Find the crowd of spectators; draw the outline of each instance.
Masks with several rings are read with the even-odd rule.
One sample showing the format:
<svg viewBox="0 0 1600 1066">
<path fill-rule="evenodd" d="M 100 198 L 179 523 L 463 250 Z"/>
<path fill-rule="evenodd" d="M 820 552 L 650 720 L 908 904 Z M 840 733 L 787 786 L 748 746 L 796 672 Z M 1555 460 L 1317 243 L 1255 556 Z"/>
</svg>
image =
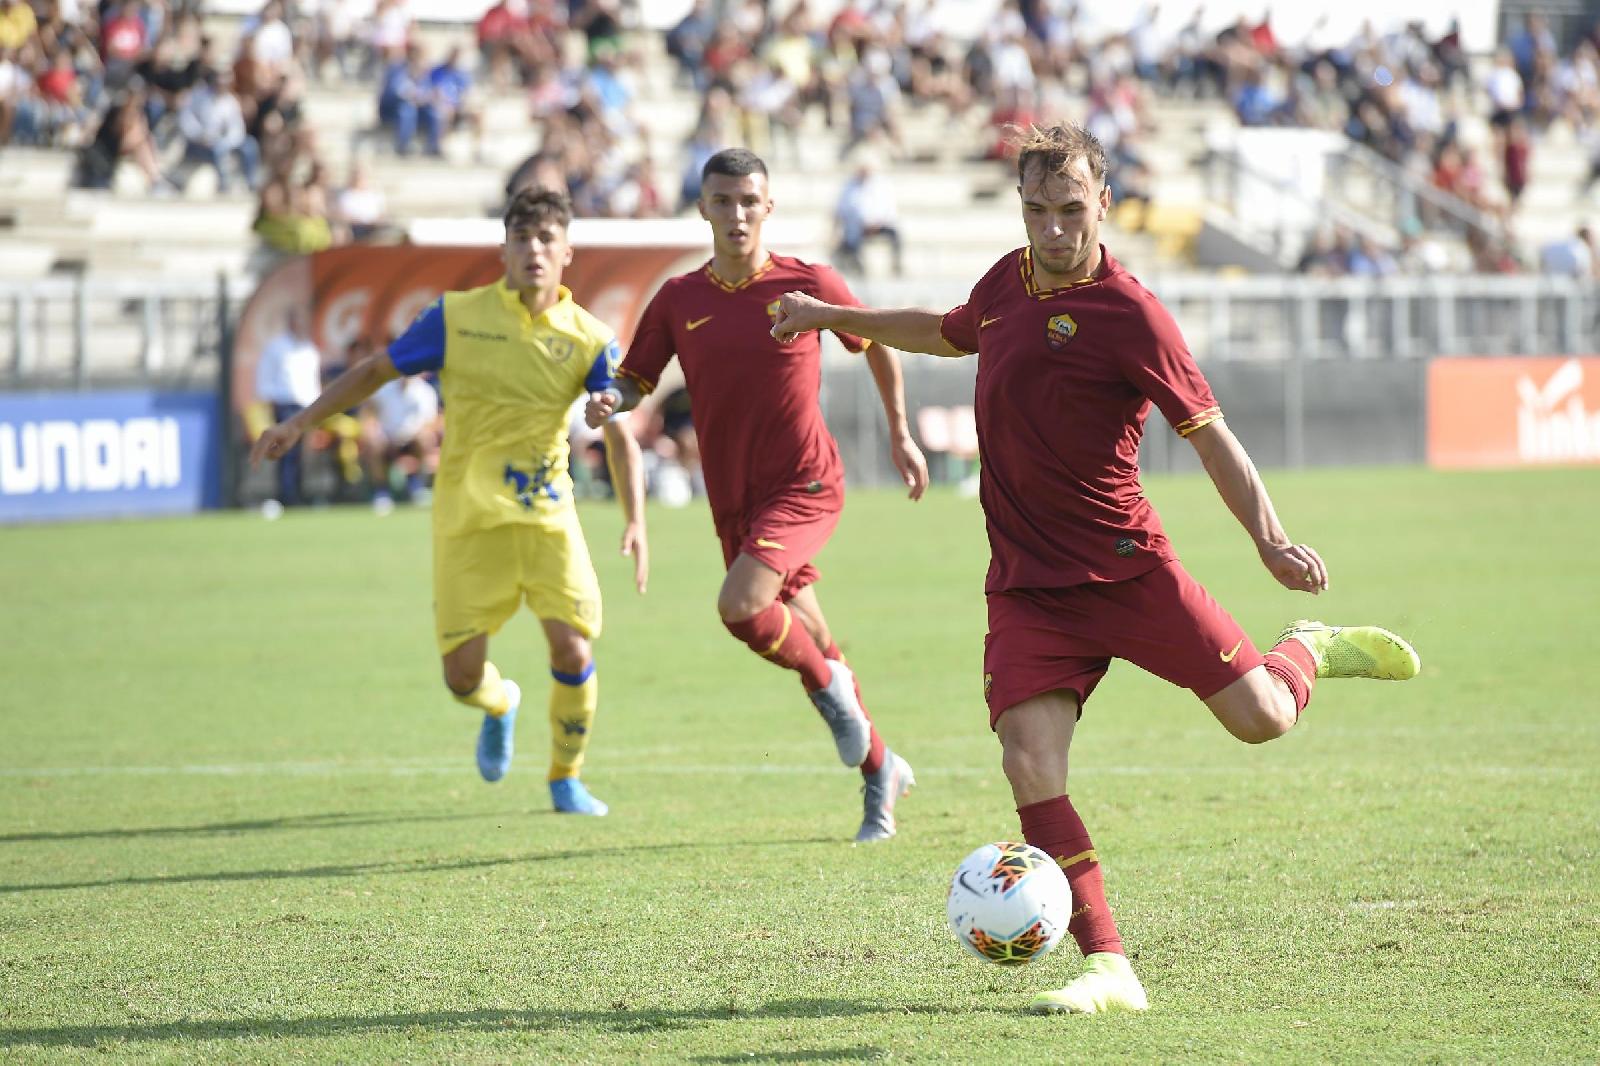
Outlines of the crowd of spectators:
<svg viewBox="0 0 1600 1066">
<path fill-rule="evenodd" d="M 401 0 L 380 0 L 366 15 L 350 0 L 267 0 L 223 48 L 208 36 L 197 0 L 0 0 L 0 142 L 55 146 L 78 153 L 77 183 L 104 187 L 124 162 L 158 195 L 173 195 L 206 171 L 222 194 L 248 188 L 260 199 L 256 231 L 271 248 L 298 252 L 385 234 L 383 196 L 360 161 L 336 184 L 303 106 L 307 84 L 328 81 L 369 87 L 373 122 L 362 151 L 440 157 L 453 136 L 463 146 L 458 156 L 485 162 L 484 92 L 525 98 L 532 152 L 507 175 L 507 193 L 532 183 L 566 186 L 582 216 L 640 218 L 685 211 L 697 196 L 700 165 L 727 144 L 747 144 L 780 168 L 800 165 L 808 116 L 819 117 L 843 174 L 836 217 L 842 261 L 856 266 L 865 240 L 882 238 L 897 260 L 899 234 L 888 167 L 966 154 L 1008 161 L 1007 127 L 1072 113 L 1108 147 L 1114 198 L 1149 202 L 1147 151 L 1151 95 L 1206 96 L 1227 101 L 1243 126 L 1307 126 L 1341 133 L 1468 208 L 1474 232 L 1456 231 L 1477 269 L 1509 269 L 1519 203 L 1536 167 L 1540 140 L 1553 123 L 1566 123 L 1593 151 L 1594 165 L 1581 193 L 1600 180 L 1600 28 L 1563 52 L 1546 19 L 1530 14 L 1476 76 L 1455 30 L 1431 36 L 1416 22 L 1380 31 L 1369 26 L 1335 47 L 1281 41 L 1268 14 L 1217 29 L 1198 7 L 1180 26 L 1147 2 L 1121 16 L 1087 11 L 1079 0 L 1006 0 L 970 41 L 943 33 L 965 0 L 847 0 L 824 16 L 814 0 L 698 0 L 663 39 L 682 87 L 697 94 L 699 114 L 686 144 L 661 144 L 635 113 L 641 89 L 640 0 L 498 0 L 477 22 L 470 41 L 433 55 Z M 1305 269 L 1337 273 L 1381 273 L 1433 262 L 1441 216 L 1424 202 L 1413 218 L 1396 218 L 1397 245 L 1330 230 L 1311 241 Z M 906 112 L 933 104 L 946 110 L 952 130 L 985 130 L 931 145 L 908 140 Z M 1492 136 L 1478 140 L 1467 117 L 1485 120 Z"/>
</svg>

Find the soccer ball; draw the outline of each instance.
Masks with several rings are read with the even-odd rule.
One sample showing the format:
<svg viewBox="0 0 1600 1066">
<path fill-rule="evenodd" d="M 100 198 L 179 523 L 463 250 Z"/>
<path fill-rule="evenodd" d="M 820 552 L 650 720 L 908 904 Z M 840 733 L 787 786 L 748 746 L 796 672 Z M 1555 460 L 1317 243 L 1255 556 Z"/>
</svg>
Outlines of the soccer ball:
<svg viewBox="0 0 1600 1066">
<path fill-rule="evenodd" d="M 1061 940 L 1072 914 L 1072 895 L 1066 877 L 1054 860 L 1042 850 L 1024 843 L 1000 842 L 981 846 L 963 860 L 953 878 L 947 902 L 948 923 L 961 945 L 977 957 L 1002 965 L 1024 965 L 1049 953 Z"/>
</svg>

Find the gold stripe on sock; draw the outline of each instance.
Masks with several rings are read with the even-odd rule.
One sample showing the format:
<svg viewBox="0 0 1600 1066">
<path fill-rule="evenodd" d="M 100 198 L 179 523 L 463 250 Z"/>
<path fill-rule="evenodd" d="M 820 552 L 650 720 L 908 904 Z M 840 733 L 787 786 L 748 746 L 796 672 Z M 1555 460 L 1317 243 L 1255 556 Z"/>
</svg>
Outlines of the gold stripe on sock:
<svg viewBox="0 0 1600 1066">
<path fill-rule="evenodd" d="M 778 637 L 767 650 L 761 653 L 765 657 L 770 657 L 779 649 L 785 640 L 791 628 L 792 622 L 792 614 L 786 604 L 780 604 L 784 618 L 782 628 Z"/>
<path fill-rule="evenodd" d="M 1072 856 L 1057 858 L 1057 863 L 1063 870 L 1080 862 L 1087 861 L 1098 862 L 1097 852 L 1092 848 Z"/>
<path fill-rule="evenodd" d="M 1270 650 L 1264 655 L 1269 656 L 1275 655 L 1290 665 L 1301 678 L 1306 685 L 1308 689 L 1312 687 L 1313 683 L 1311 679 L 1307 678 L 1303 671 L 1294 660 L 1285 654 L 1274 650 Z"/>
</svg>

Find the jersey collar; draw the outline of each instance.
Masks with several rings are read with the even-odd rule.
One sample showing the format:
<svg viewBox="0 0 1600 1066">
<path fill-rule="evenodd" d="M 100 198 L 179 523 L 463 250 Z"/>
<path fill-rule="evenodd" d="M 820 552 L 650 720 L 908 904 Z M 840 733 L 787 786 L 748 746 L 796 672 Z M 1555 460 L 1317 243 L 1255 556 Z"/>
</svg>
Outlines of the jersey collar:
<svg viewBox="0 0 1600 1066">
<path fill-rule="evenodd" d="M 773 268 L 775 263 L 770 253 L 765 261 L 749 275 L 739 282 L 729 282 L 716 273 L 710 260 L 704 267 L 704 273 L 713 284 L 725 291 L 730 293 L 737 292 L 745 288 L 763 276 Z"/>
<path fill-rule="evenodd" d="M 503 276 L 495 283 L 499 294 L 508 311 L 521 317 L 527 325 L 537 321 L 522 301 L 517 291 L 508 287 Z M 545 317 L 557 308 L 572 301 L 572 293 L 568 287 L 561 285 L 558 289 L 558 300 L 538 316 Z"/>
<path fill-rule="evenodd" d="M 1035 299 L 1042 300 L 1070 290 L 1097 283 L 1109 275 L 1116 268 L 1116 264 L 1103 244 L 1100 246 L 1101 262 L 1095 274 L 1054 288 L 1041 288 L 1035 280 L 1030 246 L 1024 247 L 1020 259 L 1020 273 L 1026 292 Z"/>
</svg>

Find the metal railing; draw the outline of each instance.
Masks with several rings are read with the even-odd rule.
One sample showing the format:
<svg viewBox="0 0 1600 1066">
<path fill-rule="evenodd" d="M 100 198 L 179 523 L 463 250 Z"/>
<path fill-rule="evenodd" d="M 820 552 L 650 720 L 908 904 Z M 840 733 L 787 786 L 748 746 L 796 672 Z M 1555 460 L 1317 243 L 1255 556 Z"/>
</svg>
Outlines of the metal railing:
<svg viewBox="0 0 1600 1066">
<path fill-rule="evenodd" d="M 212 384 L 218 371 L 222 335 L 253 288 L 253 280 L 243 276 L 206 279 L 60 277 L 21 282 L 0 281 L 0 389 L 101 385 L 128 383 Z"/>
</svg>

